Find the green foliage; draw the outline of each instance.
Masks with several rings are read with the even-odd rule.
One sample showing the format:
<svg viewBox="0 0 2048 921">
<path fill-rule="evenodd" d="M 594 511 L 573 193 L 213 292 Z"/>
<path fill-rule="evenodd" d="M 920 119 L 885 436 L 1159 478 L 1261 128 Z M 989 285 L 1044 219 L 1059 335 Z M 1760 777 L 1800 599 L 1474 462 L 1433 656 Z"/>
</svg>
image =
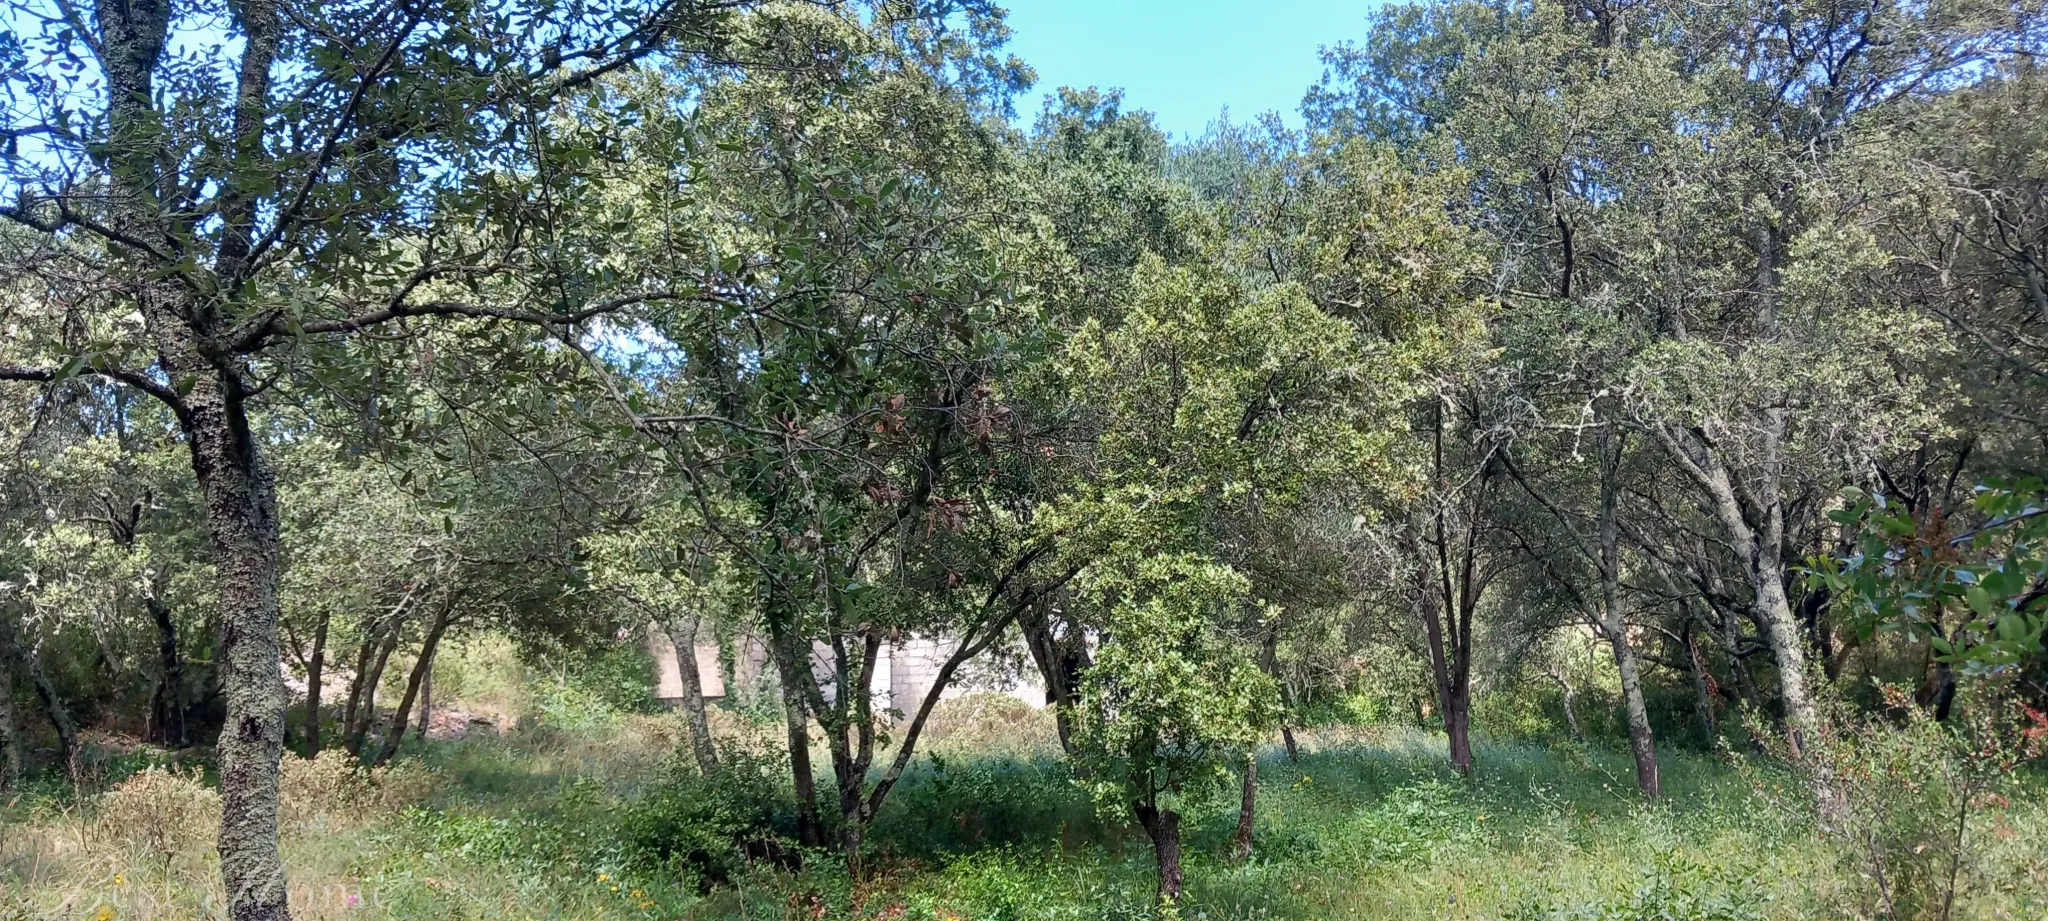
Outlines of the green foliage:
<svg viewBox="0 0 2048 921">
<path fill-rule="evenodd" d="M 610 726 L 625 714 L 654 712 L 661 706 L 653 696 L 652 661 L 644 646 L 621 642 L 580 654 L 573 654 L 556 663 L 544 663 L 537 669 L 540 678 L 532 690 L 536 714 L 543 724 L 565 729 L 586 730 Z"/>
<path fill-rule="evenodd" d="M 1951 519 L 1917 511 L 1902 503 L 1853 489 L 1845 492 L 1846 505 L 1828 516 L 1852 535 L 1854 551 L 1840 558 L 1822 557 L 1812 560 L 1809 581 L 1852 599 L 1855 628 L 1866 637 L 1878 630 L 1925 638 L 1937 660 L 1974 676 L 2003 676 L 2033 683 L 2038 695 L 2048 654 L 2042 635 L 2048 627 L 2048 592 L 2048 516 L 2043 516 L 2044 488 L 2039 479 L 1978 489 L 1972 509 L 1982 523 L 1961 534 L 1951 534 Z"/>
<path fill-rule="evenodd" d="M 737 876 L 750 860 L 787 856 L 795 851 L 794 802 L 773 759 L 747 749 L 728 746 L 720 751 L 720 772 L 707 777 L 700 773 L 695 763 L 678 758 L 670 764 L 652 790 L 633 803 L 617 823 L 629 859 L 644 873 L 676 873 L 706 889 Z"/>
<path fill-rule="evenodd" d="M 1548 903 L 1526 907 L 1505 916 L 1512 921 L 1763 921 L 1773 916 L 1757 875 L 1722 864 L 1704 861 L 1679 849 L 1657 852 L 1642 879 L 1616 884 L 1612 891 L 1589 898 L 1558 894 L 1550 896 Z"/>
<path fill-rule="evenodd" d="M 1227 781 L 1229 766 L 1264 737 L 1277 717 L 1275 688 L 1242 650 L 1217 635 L 1212 626 L 1220 609 L 1245 604 L 1248 586 L 1243 577 L 1226 567 L 1183 554 L 1131 560 L 1129 572 L 1099 571 L 1084 590 L 1105 612 L 1104 641 L 1084 680 L 1077 746 L 1104 814 L 1119 815 L 1134 801 L 1150 805 L 1166 794 L 1170 802 L 1201 801 Z"/>
<path fill-rule="evenodd" d="M 1988 695 L 1965 706 L 1963 716 L 1944 722 L 1913 702 L 1906 687 L 1881 687 L 1895 720 L 1862 720 L 1838 705 L 1834 717 L 1835 729 L 1821 754 L 1834 797 L 1821 805 L 1825 816 L 1848 843 L 1842 858 L 1859 874 L 1858 910 L 1887 919 L 1945 919 L 1954 917 L 1973 891 L 1999 884 L 1988 876 L 1985 853 L 1999 833 L 2014 835 L 2007 824 L 2013 796 L 2024 795 L 2024 772 L 2048 753 L 2048 720 L 2039 711 Z"/>
</svg>

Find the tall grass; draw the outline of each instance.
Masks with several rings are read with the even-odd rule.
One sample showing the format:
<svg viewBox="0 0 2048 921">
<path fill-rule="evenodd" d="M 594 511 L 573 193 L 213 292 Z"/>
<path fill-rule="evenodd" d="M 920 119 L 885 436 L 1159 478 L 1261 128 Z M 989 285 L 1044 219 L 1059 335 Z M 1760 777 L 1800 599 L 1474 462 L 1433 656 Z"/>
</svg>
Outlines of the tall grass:
<svg viewBox="0 0 2048 921">
<path fill-rule="evenodd" d="M 786 855 L 740 854 L 707 893 L 687 861 L 650 859 L 630 833 L 675 782 L 682 726 L 673 716 L 617 714 L 566 728 L 540 723 L 504 735 L 433 743 L 381 773 L 364 773 L 336 757 L 288 765 L 284 845 L 298 918 L 354 919 L 1086 919 L 1151 917 L 1151 857 L 1123 816 L 1098 816 L 1035 716 L 957 709 L 875 823 L 866 877 L 850 879 L 833 857 L 813 853 L 795 870 Z M 1255 855 L 1241 864 L 1225 860 L 1235 810 L 1219 806 L 1187 816 L 1189 894 L 1182 917 L 1220 919 L 1774 919 L 1859 917 L 1864 882 L 1834 839 L 1818 832 L 1797 778 L 1757 758 L 1666 752 L 1664 800 L 1647 807 L 1635 799 L 1627 755 L 1598 745 L 1481 743 L 1474 777 L 1449 773 L 1440 741 L 1412 729 L 1318 733 L 1297 762 L 1275 751 L 1264 757 Z M 221 896 L 209 833 L 181 833 L 209 822 L 209 782 L 192 772 L 141 772 L 106 793 L 79 795 L 54 787 L 18 797 L 0 811 L 0 920 L 220 918 Z M 1982 858 L 1989 880 L 1959 918 L 2048 918 L 2048 810 L 2038 784 L 1997 810 Z M 766 798 L 787 796 L 771 776 Z"/>
</svg>

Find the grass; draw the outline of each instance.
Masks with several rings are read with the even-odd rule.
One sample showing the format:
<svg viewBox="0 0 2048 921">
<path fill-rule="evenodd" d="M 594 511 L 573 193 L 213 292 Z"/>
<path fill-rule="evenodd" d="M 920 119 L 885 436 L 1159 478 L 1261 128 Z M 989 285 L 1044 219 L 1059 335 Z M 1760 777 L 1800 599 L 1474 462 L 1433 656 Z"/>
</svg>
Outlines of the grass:
<svg viewBox="0 0 2048 921">
<path fill-rule="evenodd" d="M 1151 918 L 1151 853 L 1122 817 L 1097 815 L 1037 726 L 1008 734 L 1029 742 L 1006 746 L 980 724 L 953 729 L 909 775 L 872 830 L 868 877 L 850 880 L 835 860 L 816 854 L 799 873 L 755 865 L 704 897 L 693 878 L 651 865 L 626 832 L 677 746 L 679 725 L 668 715 L 623 717 L 578 732 L 542 729 L 432 744 L 369 784 L 335 760 L 292 767 L 284 844 L 299 919 L 990 919 Z M 1574 744 L 1482 743 L 1473 779 L 1448 772 L 1440 743 L 1417 730 L 1327 733 L 1297 762 L 1273 753 L 1263 760 L 1257 852 L 1243 865 L 1222 860 L 1236 815 L 1229 796 L 1187 811 L 1189 893 L 1181 917 L 1219 919 L 1773 919 L 1857 917 L 1861 885 L 1850 852 L 1817 832 L 1792 777 L 1751 758 L 1670 752 L 1662 760 L 1667 797 L 1653 807 L 1636 801 L 1624 753 Z M 203 778 L 149 772 L 102 796 L 42 787 L 0 807 L 0 920 L 220 918 L 221 895 L 208 832 L 144 834 L 145 826 L 203 829 L 209 819 Z M 2038 795 L 1999 811 L 1980 839 L 1985 881 L 1963 918 L 2048 918 L 2048 810 Z"/>
</svg>

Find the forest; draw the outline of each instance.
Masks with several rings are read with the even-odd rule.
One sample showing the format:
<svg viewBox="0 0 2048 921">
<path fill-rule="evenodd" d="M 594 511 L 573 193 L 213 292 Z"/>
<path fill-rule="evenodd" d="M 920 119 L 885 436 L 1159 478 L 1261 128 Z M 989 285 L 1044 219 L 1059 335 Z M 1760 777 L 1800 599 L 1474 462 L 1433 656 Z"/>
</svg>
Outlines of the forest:
<svg viewBox="0 0 2048 921">
<path fill-rule="evenodd" d="M 2048 5 L 2038 0 L 1434 0 L 1360 8 L 1357 35 L 1329 35 L 1296 117 L 1221 118 L 1184 138 L 1115 89 L 1041 86 L 992 0 L 14 0 L 0 45 L 0 919 L 1420 919 L 2043 919 L 2048 898 Z M 915 694 L 886 674 L 913 639 L 941 650 Z"/>
</svg>

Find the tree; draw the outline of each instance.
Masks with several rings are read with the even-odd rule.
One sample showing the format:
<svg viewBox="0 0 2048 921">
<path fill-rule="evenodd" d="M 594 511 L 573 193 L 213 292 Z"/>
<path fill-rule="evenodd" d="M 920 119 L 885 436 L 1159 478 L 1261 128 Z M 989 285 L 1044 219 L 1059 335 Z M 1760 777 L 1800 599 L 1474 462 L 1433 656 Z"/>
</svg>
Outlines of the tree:
<svg viewBox="0 0 2048 921">
<path fill-rule="evenodd" d="M 1231 766 L 1270 731 L 1277 715 L 1277 690 L 1239 645 L 1219 640 L 1215 619 L 1247 601 L 1249 582 L 1227 567 L 1187 554 L 1111 559 L 1111 565 L 1094 570 L 1081 591 L 1104 611 L 1102 645 L 1084 680 L 1081 726 L 1077 746 L 1104 811 L 1129 811 L 1151 840 L 1158 868 L 1157 903 L 1177 906 L 1183 895 L 1180 810 L 1226 787 Z"/>
<path fill-rule="evenodd" d="M 92 284 L 33 321 L 42 359 L 0 367 L 0 379 L 48 384 L 84 373 L 116 381 L 161 401 L 177 419 L 205 505 L 219 587 L 228 726 L 222 738 L 222 871 L 235 921 L 288 917 L 283 872 L 276 850 L 276 782 L 285 707 L 277 630 L 278 517 L 274 481 L 250 407 L 293 363 L 295 348 L 420 316 L 464 315 L 567 324 L 612 307 L 551 299 L 530 311 L 443 290 L 449 281 L 478 281 L 520 257 L 532 241 L 531 228 L 516 219 L 488 242 L 471 236 L 469 215 L 519 201 L 524 191 L 501 168 L 526 158 L 538 107 L 685 37 L 702 47 L 731 5 L 722 3 L 529 5 L 510 12 L 456 5 L 331 3 L 295 10 L 269 0 L 182 10 L 165 2 L 99 3 L 88 16 L 70 2 L 57 1 L 24 14 L 42 26 L 26 43 L 55 63 L 47 73 L 9 67 L 8 82 L 25 90 L 2 127 L 9 203 L 0 216 L 43 235 L 38 246 L 84 263 Z M 191 58 L 170 52 L 186 44 L 220 50 Z M 216 42 L 215 23 L 226 23 L 235 43 Z"/>
<path fill-rule="evenodd" d="M 962 663 L 998 640 L 1018 615 L 1063 578 L 1040 570 L 1046 550 L 1001 507 L 1028 436 L 1006 399 L 1007 374 L 1037 348 L 1037 316 L 1020 302 L 1006 267 L 1029 254 L 1034 231 L 1006 206 L 1005 155 L 984 116 L 1005 107 L 1021 76 L 992 56 L 1004 35 L 986 7 L 966 10 L 978 30 L 964 36 L 914 10 L 890 6 L 872 20 L 853 10 L 774 7 L 736 20 L 732 48 L 748 60 L 780 64 L 754 74 L 711 73 L 682 84 L 652 73 L 614 87 L 634 106 L 630 122 L 593 124 L 591 137 L 623 140 L 622 168 L 594 185 L 584 220 L 618 228 L 605 261 L 696 293 L 641 310 L 634 357 L 621 363 L 585 349 L 626 429 L 686 488 L 707 545 L 755 584 L 748 625 L 766 635 L 782 693 L 804 843 L 821 844 L 828 829 L 850 861 L 859 860 L 863 833 L 908 765 L 929 712 Z M 929 696 L 916 704 L 881 775 L 871 771 L 890 720 L 875 706 L 873 682 L 882 645 L 910 632 L 962 638 Z M 824 730 L 839 802 L 830 830 L 817 814 L 808 727 Z"/>
</svg>

